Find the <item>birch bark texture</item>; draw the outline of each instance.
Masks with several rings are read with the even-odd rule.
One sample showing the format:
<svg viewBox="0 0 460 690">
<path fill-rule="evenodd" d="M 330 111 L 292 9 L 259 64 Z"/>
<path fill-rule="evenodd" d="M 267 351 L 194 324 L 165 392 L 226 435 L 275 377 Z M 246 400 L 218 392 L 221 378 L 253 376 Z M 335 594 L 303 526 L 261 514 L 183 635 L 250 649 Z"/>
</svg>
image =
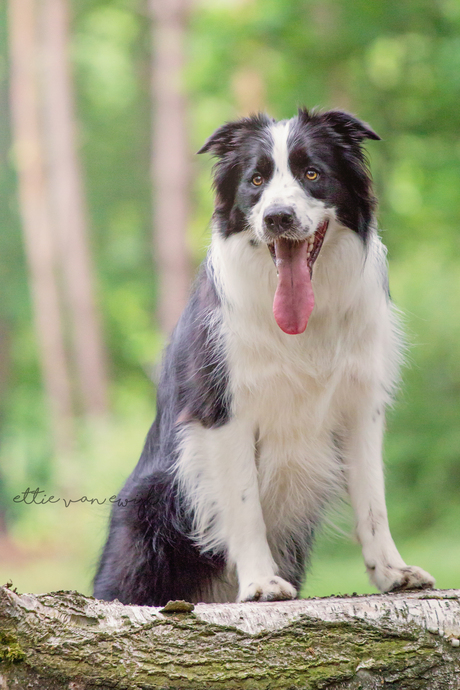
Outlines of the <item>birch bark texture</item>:
<svg viewBox="0 0 460 690">
<path fill-rule="evenodd" d="M 0 588 L 0 687 L 49 690 L 108 688 L 145 690 L 179 688 L 216 690 L 261 689 L 382 689 L 460 689 L 460 590 L 437 590 L 268 603 L 202 604 L 170 603 L 164 608 L 125 606 L 117 602 L 105 603 L 70 591 L 35 596 L 30 594 L 19 595 L 7 588 Z"/>
</svg>

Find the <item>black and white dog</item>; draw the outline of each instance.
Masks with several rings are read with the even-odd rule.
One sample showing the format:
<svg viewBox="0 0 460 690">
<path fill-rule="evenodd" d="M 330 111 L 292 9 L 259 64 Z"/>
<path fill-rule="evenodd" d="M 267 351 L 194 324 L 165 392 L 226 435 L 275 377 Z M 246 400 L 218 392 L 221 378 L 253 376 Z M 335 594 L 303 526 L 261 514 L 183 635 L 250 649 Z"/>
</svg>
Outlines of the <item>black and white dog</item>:
<svg viewBox="0 0 460 690">
<path fill-rule="evenodd" d="M 216 201 L 211 245 L 191 297 L 166 350 L 158 393 L 158 411 L 138 464 L 121 493 L 126 507 L 114 506 L 110 531 L 95 581 L 95 597 L 134 604 L 163 605 L 170 599 L 210 602 L 289 599 L 296 597 L 302 583 L 314 532 L 328 502 L 347 486 L 356 519 L 356 531 L 370 579 L 381 590 L 434 586 L 433 577 L 417 567 L 404 564 L 388 529 L 381 456 L 385 409 L 397 382 L 402 347 L 397 319 L 388 296 L 385 250 L 375 229 L 373 192 L 362 146 L 363 139 L 380 139 L 367 124 L 344 112 L 310 113 L 303 108 L 292 120 L 277 122 L 262 114 L 223 125 L 209 139 L 200 151 L 216 155 L 215 178 Z"/>
</svg>

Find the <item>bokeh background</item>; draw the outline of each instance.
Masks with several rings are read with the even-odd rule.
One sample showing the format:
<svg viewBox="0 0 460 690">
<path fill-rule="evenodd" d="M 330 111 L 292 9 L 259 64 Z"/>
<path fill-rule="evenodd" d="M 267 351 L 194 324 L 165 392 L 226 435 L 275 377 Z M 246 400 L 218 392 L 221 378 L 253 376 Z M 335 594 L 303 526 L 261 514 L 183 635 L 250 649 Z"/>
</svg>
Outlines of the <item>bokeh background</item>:
<svg viewBox="0 0 460 690">
<path fill-rule="evenodd" d="M 383 140 L 367 144 L 379 200 L 379 224 L 389 252 L 391 294 L 403 314 L 410 345 L 400 394 L 389 416 L 385 446 L 387 497 L 392 532 L 405 560 L 431 571 L 440 587 L 460 587 L 460 164 L 460 0 L 194 0 L 8 0 L 0 6 L 0 579 L 13 581 L 20 591 L 75 589 L 90 594 L 94 567 L 106 533 L 110 497 L 116 494 L 138 457 L 155 408 L 155 383 L 161 350 L 184 300 L 184 295 L 208 244 L 212 201 L 209 160 L 192 156 L 209 134 L 224 121 L 262 109 L 279 118 L 292 117 L 298 105 L 345 108 L 369 122 Z M 319 538 L 304 595 L 370 591 L 358 546 L 352 540 L 352 522 L 347 505 L 333 513 Z M 34 505 L 22 500 L 27 489 L 41 491 Z M 53 503 L 36 504 L 53 494 Z"/>
</svg>

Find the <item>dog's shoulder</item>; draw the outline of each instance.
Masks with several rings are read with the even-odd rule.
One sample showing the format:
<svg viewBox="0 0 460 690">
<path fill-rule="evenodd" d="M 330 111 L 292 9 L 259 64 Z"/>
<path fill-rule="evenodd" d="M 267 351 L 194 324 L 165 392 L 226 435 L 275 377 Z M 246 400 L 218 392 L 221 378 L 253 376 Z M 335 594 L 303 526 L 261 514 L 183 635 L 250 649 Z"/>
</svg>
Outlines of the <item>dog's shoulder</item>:
<svg viewBox="0 0 460 690">
<path fill-rule="evenodd" d="M 227 380 L 228 378 L 221 336 L 220 324 L 222 319 L 220 298 L 215 285 L 213 269 L 209 261 L 205 260 L 200 269 L 188 303 L 172 335 L 170 343 L 164 356 L 161 376 L 158 388 L 158 410 L 173 406 L 170 412 L 176 424 L 195 420 L 200 422 L 204 427 L 219 426 L 228 420 Z"/>
</svg>

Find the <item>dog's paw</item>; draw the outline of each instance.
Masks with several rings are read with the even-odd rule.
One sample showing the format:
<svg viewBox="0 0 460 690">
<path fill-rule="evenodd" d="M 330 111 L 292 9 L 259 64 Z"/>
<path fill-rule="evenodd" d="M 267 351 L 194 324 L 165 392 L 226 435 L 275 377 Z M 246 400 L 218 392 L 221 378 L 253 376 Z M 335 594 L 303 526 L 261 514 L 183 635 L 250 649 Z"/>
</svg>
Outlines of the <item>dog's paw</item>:
<svg viewBox="0 0 460 690">
<path fill-rule="evenodd" d="M 416 566 L 409 566 L 395 567 L 387 565 L 379 569 L 374 569 L 368 568 L 369 575 L 371 580 L 381 592 L 385 592 L 412 589 L 418 589 L 433 588 L 435 584 L 435 579 L 428 573 L 422 569 Z"/>
<path fill-rule="evenodd" d="M 296 589 L 287 581 L 277 576 L 259 578 L 251 582 L 240 590 L 238 602 L 251 601 L 277 601 L 294 599 L 297 595 Z"/>
</svg>

